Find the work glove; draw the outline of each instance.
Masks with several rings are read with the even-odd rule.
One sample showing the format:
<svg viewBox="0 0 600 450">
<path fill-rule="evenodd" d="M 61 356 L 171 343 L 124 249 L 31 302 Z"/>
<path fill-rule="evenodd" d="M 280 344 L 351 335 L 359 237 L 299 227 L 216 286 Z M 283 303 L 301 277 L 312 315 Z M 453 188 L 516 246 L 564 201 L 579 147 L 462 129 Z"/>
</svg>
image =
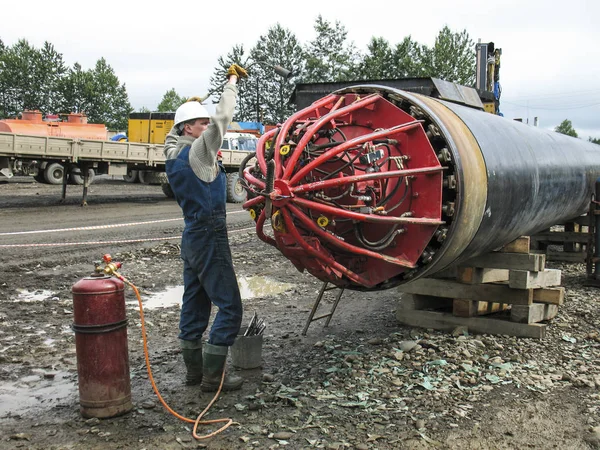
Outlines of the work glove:
<svg viewBox="0 0 600 450">
<path fill-rule="evenodd" d="M 229 68 L 227 72 L 227 76 L 235 75 L 236 76 L 240 79 L 249 77 L 248 76 L 248 74 L 246 70 L 237 64 L 233 63 Z"/>
<path fill-rule="evenodd" d="M 202 98 L 198 96 L 193 96 L 186 100 L 186 102 L 192 102 L 194 101 L 202 103 Z"/>
</svg>

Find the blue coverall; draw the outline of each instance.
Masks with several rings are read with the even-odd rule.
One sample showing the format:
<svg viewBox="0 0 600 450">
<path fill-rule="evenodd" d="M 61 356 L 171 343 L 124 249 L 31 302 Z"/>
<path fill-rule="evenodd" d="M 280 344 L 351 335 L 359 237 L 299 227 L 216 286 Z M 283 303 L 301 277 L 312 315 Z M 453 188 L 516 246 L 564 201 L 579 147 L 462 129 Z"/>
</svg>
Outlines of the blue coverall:
<svg viewBox="0 0 600 450">
<path fill-rule="evenodd" d="M 209 343 L 213 345 L 232 346 L 240 328 L 243 311 L 241 298 L 233 266 L 226 228 L 226 174 L 221 164 L 218 176 L 211 182 L 204 182 L 196 176 L 189 163 L 190 145 L 181 150 L 177 157 L 166 161 L 166 172 L 172 189 L 184 215 L 185 227 L 182 236 L 181 255 L 184 265 L 184 290 L 180 321 L 180 340 L 199 340 L 208 326 L 212 303 L 219 309 L 209 333 Z"/>
</svg>

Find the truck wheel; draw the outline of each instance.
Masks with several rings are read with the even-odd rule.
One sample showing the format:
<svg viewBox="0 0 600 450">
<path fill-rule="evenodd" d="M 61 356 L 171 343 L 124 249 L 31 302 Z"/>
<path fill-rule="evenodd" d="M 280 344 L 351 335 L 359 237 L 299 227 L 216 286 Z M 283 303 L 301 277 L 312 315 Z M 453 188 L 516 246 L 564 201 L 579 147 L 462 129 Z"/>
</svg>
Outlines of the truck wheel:
<svg viewBox="0 0 600 450">
<path fill-rule="evenodd" d="M 247 194 L 243 186 L 238 173 L 227 173 L 227 201 L 233 203 L 240 203 L 245 201 Z"/>
<path fill-rule="evenodd" d="M 82 174 L 73 172 L 70 174 L 70 178 L 73 184 L 78 185 L 83 185 L 84 181 L 84 178 Z M 95 174 L 94 170 L 90 168 L 89 170 L 88 168 L 89 178 L 89 184 L 92 184 L 94 180 L 95 176 Z"/>
<path fill-rule="evenodd" d="M 33 176 L 34 180 L 39 183 L 46 183 L 44 172 L 43 170 L 39 170 L 37 174 Z"/>
<path fill-rule="evenodd" d="M 161 186 L 163 193 L 169 198 L 175 198 L 174 193 L 169 183 L 162 183 Z"/>
<path fill-rule="evenodd" d="M 55 185 L 62 184 L 64 168 L 61 164 L 57 163 L 50 163 L 46 168 L 44 172 L 44 177 L 47 183 Z"/>
<path fill-rule="evenodd" d="M 148 185 L 157 185 L 162 184 L 163 180 L 160 173 L 155 172 L 151 171 L 139 171 L 139 177 L 140 183 Z"/>
<path fill-rule="evenodd" d="M 123 178 L 126 182 L 133 183 L 139 182 L 138 171 L 136 170 L 128 169 L 127 174 L 123 176 Z"/>
</svg>

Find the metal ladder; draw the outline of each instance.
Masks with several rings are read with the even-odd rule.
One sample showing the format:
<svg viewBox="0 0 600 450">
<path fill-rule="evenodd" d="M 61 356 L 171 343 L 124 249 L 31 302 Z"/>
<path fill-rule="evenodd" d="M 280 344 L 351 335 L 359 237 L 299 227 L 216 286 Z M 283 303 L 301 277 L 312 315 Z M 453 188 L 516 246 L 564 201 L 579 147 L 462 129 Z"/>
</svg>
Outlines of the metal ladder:
<svg viewBox="0 0 600 450">
<path fill-rule="evenodd" d="M 306 336 L 308 328 L 312 322 L 320 319 L 327 318 L 324 326 L 327 327 L 328 326 L 335 311 L 341 298 L 345 288 L 340 288 L 334 285 L 328 287 L 329 282 L 324 282 L 321 288 L 317 298 L 313 306 L 306 323 L 304 328 L 302 332 L 302 336 Z M 314 317 L 317 311 L 324 294 L 326 292 L 335 289 L 340 289 L 337 295 L 331 310 L 329 313 Z"/>
</svg>

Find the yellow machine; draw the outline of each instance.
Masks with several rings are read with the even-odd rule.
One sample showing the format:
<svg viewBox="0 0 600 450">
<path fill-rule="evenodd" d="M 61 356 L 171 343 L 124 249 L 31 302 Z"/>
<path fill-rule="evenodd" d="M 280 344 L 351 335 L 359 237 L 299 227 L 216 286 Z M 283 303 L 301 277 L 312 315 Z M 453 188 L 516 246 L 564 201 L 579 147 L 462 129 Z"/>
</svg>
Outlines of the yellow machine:
<svg viewBox="0 0 600 450">
<path fill-rule="evenodd" d="M 161 145 L 164 143 L 166 136 L 173 126 L 175 113 L 148 112 L 146 113 L 134 113 L 130 114 L 128 122 L 128 140 L 132 142 L 149 143 Z"/>
<path fill-rule="evenodd" d="M 487 92 L 492 92 L 494 97 L 493 101 L 483 101 L 485 111 L 493 114 L 502 115 L 499 108 L 501 92 L 501 88 L 499 80 L 500 61 L 502 53 L 502 48 L 496 48 L 494 42 L 484 43 L 479 42 L 476 46 L 476 89 Z"/>
</svg>

